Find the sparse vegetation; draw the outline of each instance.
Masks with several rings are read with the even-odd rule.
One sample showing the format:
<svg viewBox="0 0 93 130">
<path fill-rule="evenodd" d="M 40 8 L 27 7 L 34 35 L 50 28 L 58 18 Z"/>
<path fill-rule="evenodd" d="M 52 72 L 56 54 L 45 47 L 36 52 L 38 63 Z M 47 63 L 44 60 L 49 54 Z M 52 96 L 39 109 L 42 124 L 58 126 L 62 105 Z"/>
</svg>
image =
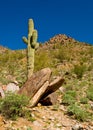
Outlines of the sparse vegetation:
<svg viewBox="0 0 93 130">
<path fill-rule="evenodd" d="M 5 54 L 0 54 L 0 82 L 4 84 L 6 84 L 10 82 L 15 79 L 17 79 L 17 82 L 18 80 L 21 87 L 22 85 L 26 80 L 26 76 L 27 72 L 25 58 L 26 60 L 26 54 L 24 50 L 20 50 L 14 51 L 8 50 L 3 53 Z"/>
<path fill-rule="evenodd" d="M 57 60 L 58 59 L 59 62 L 63 62 L 65 60 L 70 61 L 72 56 L 71 49 L 69 48 L 69 44 L 67 48 L 67 46 L 63 46 L 59 44 L 58 43 L 58 47 L 57 44 L 55 48 L 56 50 L 56 54 L 54 49 L 54 56 Z"/>
<path fill-rule="evenodd" d="M 50 55 L 48 55 L 50 54 L 46 52 L 48 51 L 42 51 L 38 53 L 37 53 L 35 57 L 36 61 L 35 59 L 35 71 L 40 71 L 38 70 L 48 67 L 50 67 L 51 69 L 52 65 L 52 60 Z"/>
<path fill-rule="evenodd" d="M 48 43 L 41 46 L 40 47 L 35 53 L 35 72 L 41 69 L 46 67 L 50 67 L 52 71 L 54 76 L 58 75 L 64 77 L 65 81 L 65 82 L 62 87 L 65 89 L 62 92 L 58 93 L 60 98 L 61 98 L 61 104 L 64 105 L 66 110 L 67 110 L 67 114 L 76 119 L 80 121 L 86 121 L 93 120 L 93 108 L 91 108 L 91 104 L 89 103 L 93 103 L 93 48 L 92 44 L 91 46 L 87 44 L 78 42 L 72 39 L 67 40 L 67 37 L 60 42 L 53 42 L 55 43 L 50 42 L 51 44 Z M 17 80 L 21 88 L 22 84 L 23 85 L 27 78 L 27 68 L 26 70 L 27 63 L 26 65 L 27 60 L 26 55 L 26 51 L 24 50 L 10 51 L 12 50 L 7 50 L 2 54 L 0 54 L 0 82 L 4 85 L 5 83 L 5 85 L 14 80 L 15 79 Z M 25 105 L 21 97 L 17 97 L 15 94 L 12 98 L 13 94 L 11 97 L 8 97 L 0 101 L 0 110 L 2 114 L 10 118 L 16 119 L 17 116 L 23 116 L 27 118 L 31 121 L 34 121 L 35 119 L 31 117 L 31 113 L 23 109 Z M 60 104 L 53 106 L 55 111 L 58 111 L 59 109 Z M 23 104 L 24 105 L 20 107 L 20 109 L 16 107 Z M 9 109 L 8 110 L 7 105 L 9 105 Z M 17 104 L 18 102 L 21 104 Z M 17 106 L 14 105 L 16 104 L 18 105 Z M 8 101 L 10 100 L 11 102 Z"/>
<path fill-rule="evenodd" d="M 77 76 L 77 78 L 81 79 L 83 76 L 87 68 L 86 65 L 80 64 L 82 65 L 74 65 L 74 67 L 73 71 Z"/>
</svg>

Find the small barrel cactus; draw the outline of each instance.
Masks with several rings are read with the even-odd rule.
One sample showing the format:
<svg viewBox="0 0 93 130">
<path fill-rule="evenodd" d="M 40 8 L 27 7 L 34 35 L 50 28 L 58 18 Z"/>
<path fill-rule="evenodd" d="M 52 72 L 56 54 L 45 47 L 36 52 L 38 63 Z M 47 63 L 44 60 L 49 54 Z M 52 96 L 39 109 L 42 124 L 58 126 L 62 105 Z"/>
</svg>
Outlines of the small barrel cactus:
<svg viewBox="0 0 93 130">
<path fill-rule="evenodd" d="M 22 39 L 27 45 L 27 65 L 28 77 L 29 79 L 32 75 L 34 70 L 34 58 L 35 50 L 39 47 L 39 43 L 37 43 L 37 36 L 38 38 L 37 30 L 34 29 L 34 23 L 32 19 L 29 19 L 28 24 L 28 38 L 24 37 Z"/>
</svg>

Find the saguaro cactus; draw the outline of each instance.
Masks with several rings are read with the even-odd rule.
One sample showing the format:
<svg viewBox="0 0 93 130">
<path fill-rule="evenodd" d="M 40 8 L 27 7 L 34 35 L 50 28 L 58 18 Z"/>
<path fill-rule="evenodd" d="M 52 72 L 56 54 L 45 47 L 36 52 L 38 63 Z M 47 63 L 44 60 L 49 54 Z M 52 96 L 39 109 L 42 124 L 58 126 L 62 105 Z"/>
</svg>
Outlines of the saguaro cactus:
<svg viewBox="0 0 93 130">
<path fill-rule="evenodd" d="M 28 78 L 30 78 L 33 73 L 34 67 L 34 58 L 35 50 L 39 47 L 39 43 L 37 43 L 37 36 L 38 38 L 37 30 L 34 29 L 34 23 L 32 19 L 29 19 L 28 24 L 28 38 L 24 37 L 22 38 L 23 40 L 27 45 L 27 64 Z"/>
</svg>

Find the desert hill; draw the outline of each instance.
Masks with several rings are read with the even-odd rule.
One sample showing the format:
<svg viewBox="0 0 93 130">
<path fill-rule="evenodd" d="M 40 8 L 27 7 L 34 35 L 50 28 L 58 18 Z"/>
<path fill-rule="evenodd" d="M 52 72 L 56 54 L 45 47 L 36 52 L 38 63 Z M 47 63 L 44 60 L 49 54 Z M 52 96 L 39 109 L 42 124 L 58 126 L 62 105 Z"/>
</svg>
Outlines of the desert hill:
<svg viewBox="0 0 93 130">
<path fill-rule="evenodd" d="M 35 130 L 34 126 L 39 128 L 40 126 L 40 130 L 48 130 L 46 129 L 53 130 L 68 130 L 72 129 L 72 127 L 78 124 L 80 124 L 82 128 L 83 129 L 92 130 L 93 128 L 93 46 L 87 43 L 80 42 L 70 37 L 63 34 L 58 34 L 51 38 L 46 42 L 44 44 L 40 44 L 40 45 L 39 49 L 35 52 L 35 68 L 34 72 L 38 71 L 43 68 L 49 67 L 52 71 L 52 77 L 58 76 L 58 75 L 62 76 L 65 80 L 65 82 L 61 88 L 57 91 L 58 97 L 58 104 L 54 106 L 40 106 L 40 104 L 35 108 L 31 110 L 33 116 L 35 121 L 30 122 L 26 121 L 26 119 L 21 118 L 19 122 L 16 121 L 15 125 L 14 125 L 17 130 L 18 126 L 19 128 L 23 127 L 24 123 L 23 124 L 21 123 L 25 120 L 26 124 Z M 26 64 L 27 66 L 26 50 L 19 50 L 13 51 L 4 47 L 0 46 L 0 86 L 6 85 L 11 82 L 15 80 L 18 82 L 20 87 L 24 84 L 27 78 L 26 76 L 27 74 Z M 9 127 L 8 124 L 7 127 Z M 12 128 L 12 123 L 11 126 Z"/>
</svg>

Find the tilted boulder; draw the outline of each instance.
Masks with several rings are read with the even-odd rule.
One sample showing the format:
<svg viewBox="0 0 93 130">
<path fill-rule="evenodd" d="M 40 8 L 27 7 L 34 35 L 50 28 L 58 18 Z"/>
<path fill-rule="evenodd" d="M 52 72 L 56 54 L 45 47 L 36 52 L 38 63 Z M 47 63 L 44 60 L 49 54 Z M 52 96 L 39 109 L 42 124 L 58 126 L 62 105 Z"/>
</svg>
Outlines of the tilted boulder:
<svg viewBox="0 0 93 130">
<path fill-rule="evenodd" d="M 54 81 L 50 82 L 51 77 L 51 73 L 52 73 L 50 69 L 49 68 L 45 68 L 41 70 L 32 75 L 26 82 L 23 86 L 18 92 L 18 94 L 23 94 L 30 98 L 30 107 L 33 107 L 37 105 L 37 103 L 41 101 L 42 103 L 46 101 L 48 105 L 49 104 L 54 104 L 57 100 L 56 96 L 54 96 L 55 94 L 54 92 L 61 87 L 64 81 L 65 80 L 61 77 L 57 77 Z M 54 99 L 56 100 L 53 100 Z"/>
<path fill-rule="evenodd" d="M 30 77 L 19 91 L 18 93 L 20 94 L 24 94 L 25 95 L 31 99 L 37 92 L 44 84 L 45 82 L 50 80 L 51 72 L 52 71 L 48 68 L 44 68 L 46 69 L 43 69 L 37 72 Z"/>
</svg>

